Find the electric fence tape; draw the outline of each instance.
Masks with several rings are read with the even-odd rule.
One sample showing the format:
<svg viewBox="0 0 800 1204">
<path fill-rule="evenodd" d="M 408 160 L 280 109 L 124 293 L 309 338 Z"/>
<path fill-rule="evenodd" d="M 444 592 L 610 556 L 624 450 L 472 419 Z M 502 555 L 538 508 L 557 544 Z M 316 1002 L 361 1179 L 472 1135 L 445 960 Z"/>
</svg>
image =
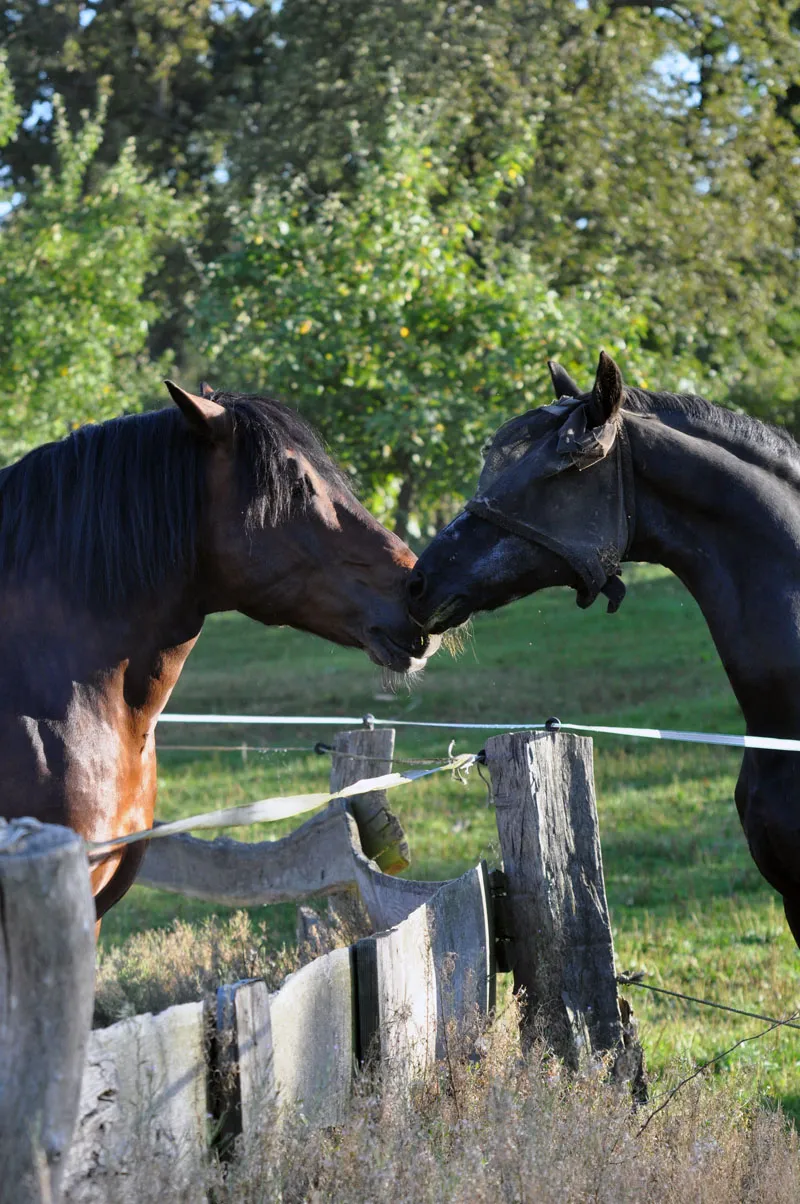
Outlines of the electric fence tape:
<svg viewBox="0 0 800 1204">
<path fill-rule="evenodd" d="M 447 730 L 492 731 L 514 731 L 563 730 L 641 738 L 768 750 L 800 752 L 800 739 L 770 737 L 764 736 L 709 733 L 652 728 L 592 725 L 563 722 L 555 719 L 542 723 L 471 723 L 376 718 L 372 716 L 264 716 L 227 714 L 209 715 L 166 713 L 160 716 L 159 723 L 254 725 L 338 726 L 349 724 L 363 726 L 412 727 Z"/>
<path fill-rule="evenodd" d="M 273 822 L 292 817 L 314 810 L 335 800 L 347 798 L 374 791 L 390 790 L 436 773 L 450 771 L 456 774 L 466 772 L 477 760 L 476 754 L 464 754 L 453 757 L 447 762 L 432 768 L 396 772 L 369 779 L 364 779 L 335 792 L 273 797 L 234 807 L 222 809 L 161 824 L 156 828 L 135 832 L 118 838 L 100 842 L 85 842 L 90 861 L 100 859 L 128 845 L 145 840 L 151 840 L 199 829 L 219 829 L 263 822 Z"/>
</svg>

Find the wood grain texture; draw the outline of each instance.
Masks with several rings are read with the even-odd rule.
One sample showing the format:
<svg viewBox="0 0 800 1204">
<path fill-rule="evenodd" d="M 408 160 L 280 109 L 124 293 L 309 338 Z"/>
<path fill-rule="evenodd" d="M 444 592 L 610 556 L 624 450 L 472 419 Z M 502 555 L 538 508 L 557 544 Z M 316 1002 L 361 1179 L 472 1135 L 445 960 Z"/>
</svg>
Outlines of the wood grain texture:
<svg viewBox="0 0 800 1204">
<path fill-rule="evenodd" d="M 594 787 L 591 739 L 570 733 L 513 733 L 491 738 L 486 743 L 487 763 L 491 776 L 513 928 L 514 989 L 526 991 L 526 1030 L 530 1036 L 539 1026 L 549 1044 L 573 1066 L 589 1053 L 619 1049 L 622 1034 L 615 976 L 613 943 L 606 900 Z"/>
<path fill-rule="evenodd" d="M 484 863 L 455 880 L 442 884 L 434 896 L 393 929 L 358 942 L 354 947 L 358 1010 L 359 1058 L 362 1063 L 379 1062 L 390 1084 L 406 1089 L 432 1071 L 436 1058 L 445 1056 L 450 1035 L 457 1039 L 494 1005 L 494 975 L 493 946 L 488 908 L 486 867 Z"/>
<path fill-rule="evenodd" d="M 436 976 L 437 1016 L 437 1057 L 442 1058 L 447 1054 L 446 1038 L 450 1027 L 458 1040 L 468 1034 L 479 1017 L 485 1017 L 495 1006 L 496 971 L 491 917 L 488 872 L 485 862 L 443 886 L 425 906 Z"/>
<path fill-rule="evenodd" d="M 254 906 L 336 894 L 358 887 L 374 928 L 381 929 L 395 925 L 440 888 L 441 882 L 417 882 L 385 875 L 362 854 L 356 824 L 344 801 L 338 800 L 281 840 L 246 843 L 223 837 L 208 841 L 185 835 L 170 836 L 150 843 L 138 880 L 140 884 L 228 906 Z"/>
<path fill-rule="evenodd" d="M 343 801 L 336 801 L 282 839 L 249 843 L 222 836 L 210 841 L 186 835 L 176 835 L 153 841 L 149 844 L 137 881 L 141 884 L 228 906 L 255 906 L 319 896 L 351 888 L 354 882 L 353 853 L 360 850 L 356 827 Z"/>
<path fill-rule="evenodd" d="M 217 1106 L 215 1110 L 227 1141 L 243 1133 L 247 1137 L 254 1137 L 268 1120 L 270 1110 L 276 1103 L 271 1015 L 269 992 L 264 980 L 244 980 L 218 989 L 216 1015 L 216 1058 L 213 1070 L 218 1083 Z"/>
<path fill-rule="evenodd" d="M 95 950 L 94 933 L 95 911 L 83 841 L 69 829 L 49 824 L 26 830 L 29 821 L 21 820 L 0 826 L 0 1200 L 5 1204 L 33 1204 L 58 1199 L 64 1163 L 75 1125 L 92 1018 Z"/>
<path fill-rule="evenodd" d="M 443 886 L 441 881 L 418 881 L 393 877 L 382 873 L 363 858 L 356 858 L 354 863 L 356 884 L 375 930 L 384 930 L 395 926 L 403 921 L 414 911 L 430 899 Z"/>
<path fill-rule="evenodd" d="M 374 791 L 350 799 L 350 808 L 355 818 L 364 855 L 375 862 L 382 871 L 388 874 L 397 874 L 410 865 L 409 846 L 400 822 L 389 808 L 386 791 Z M 388 727 L 375 730 L 361 729 L 337 733 L 334 739 L 330 780 L 332 793 L 363 779 L 391 773 L 396 732 Z"/>
<path fill-rule="evenodd" d="M 298 1110 L 314 1126 L 342 1124 L 351 1097 L 355 1054 L 355 1017 L 350 949 L 337 949 L 305 966 L 289 977 L 279 991 L 270 997 L 274 1081 L 279 1109 Z"/>
<path fill-rule="evenodd" d="M 437 1017 L 436 977 L 426 910 L 424 904 L 394 929 L 358 942 L 355 947 L 355 963 L 357 976 L 360 1056 L 364 1064 L 380 1064 L 384 1082 L 392 1087 L 407 1090 L 413 1082 L 423 1079 L 435 1068 Z"/>
<path fill-rule="evenodd" d="M 204 1008 L 200 1002 L 172 1007 L 157 1015 L 144 1014 L 91 1033 L 75 1134 L 67 1162 L 64 1184 L 64 1204 L 136 1204 L 142 1194 L 142 1185 L 163 1182 L 177 1188 L 201 1180 L 207 1151 L 206 1117 L 207 1113 Z"/>
</svg>

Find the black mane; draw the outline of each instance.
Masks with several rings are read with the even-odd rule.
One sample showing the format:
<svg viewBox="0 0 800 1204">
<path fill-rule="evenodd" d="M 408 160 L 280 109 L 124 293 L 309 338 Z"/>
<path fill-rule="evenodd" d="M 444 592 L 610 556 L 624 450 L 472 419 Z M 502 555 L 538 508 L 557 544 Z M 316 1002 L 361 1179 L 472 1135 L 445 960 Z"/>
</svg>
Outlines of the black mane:
<svg viewBox="0 0 800 1204">
<path fill-rule="evenodd" d="M 176 407 L 83 426 L 61 441 L 43 445 L 0 472 L 0 575 L 22 577 L 33 559 L 56 576 L 74 599 L 94 607 L 112 605 L 132 593 L 153 593 L 175 572 L 189 575 L 195 565 L 198 533 L 205 504 L 206 444 L 192 432 Z M 344 482 L 314 433 L 294 411 L 277 401 L 262 397 L 218 392 L 213 398 L 231 412 L 245 523 L 249 528 L 278 524 L 288 516 L 293 500 L 293 480 L 285 470 L 285 449 L 299 450 L 328 481 Z"/>
<path fill-rule="evenodd" d="M 688 394 L 674 394 L 667 392 L 653 392 L 625 386 L 623 408 L 642 414 L 672 415 L 686 420 L 685 425 L 694 429 L 698 426 L 710 428 L 709 434 L 714 440 L 735 448 L 742 457 L 752 462 L 777 467 L 776 461 L 785 461 L 787 457 L 797 458 L 800 454 L 800 447 L 786 430 L 763 422 L 751 416 L 713 403 L 699 396 Z"/>
</svg>

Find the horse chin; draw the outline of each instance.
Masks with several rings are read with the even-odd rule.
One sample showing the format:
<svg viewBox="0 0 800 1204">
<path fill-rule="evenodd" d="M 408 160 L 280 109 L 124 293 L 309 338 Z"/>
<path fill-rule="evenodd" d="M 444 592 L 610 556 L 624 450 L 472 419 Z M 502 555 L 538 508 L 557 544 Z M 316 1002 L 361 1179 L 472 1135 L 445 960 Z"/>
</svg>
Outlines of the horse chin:
<svg viewBox="0 0 800 1204">
<path fill-rule="evenodd" d="M 438 636 L 428 636 L 423 656 L 417 656 L 382 629 L 373 629 L 364 647 L 371 660 L 389 675 L 395 675 L 398 681 L 409 683 L 423 671 L 429 657 L 436 652 L 441 642 Z"/>
<path fill-rule="evenodd" d="M 382 689 L 388 693 L 394 694 L 403 693 L 410 693 L 414 686 L 421 680 L 427 661 L 426 659 L 418 659 L 413 662 L 411 667 L 403 672 L 388 668 L 384 668 L 381 677 Z"/>
</svg>

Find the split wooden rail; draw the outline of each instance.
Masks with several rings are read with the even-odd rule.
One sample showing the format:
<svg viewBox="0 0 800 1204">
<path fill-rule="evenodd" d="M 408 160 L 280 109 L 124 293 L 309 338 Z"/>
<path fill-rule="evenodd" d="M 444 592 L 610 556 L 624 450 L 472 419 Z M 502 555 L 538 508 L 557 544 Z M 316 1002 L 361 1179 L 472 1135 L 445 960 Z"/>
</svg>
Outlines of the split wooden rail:
<svg viewBox="0 0 800 1204">
<path fill-rule="evenodd" d="M 492 1011 L 496 967 L 513 971 L 515 989 L 524 991 L 526 1040 L 539 1034 L 574 1068 L 593 1056 L 609 1056 L 623 1077 L 636 1077 L 637 1051 L 621 1020 L 598 833 L 589 738 L 542 732 L 496 736 L 485 745 L 504 867 L 490 876 L 484 863 L 452 882 L 415 882 L 382 872 L 408 864 L 408 846 L 382 795 L 363 796 L 347 806 L 339 800 L 281 840 L 244 844 L 224 837 L 210 842 L 177 835 L 150 844 L 140 882 L 227 905 L 247 905 L 359 892 L 375 934 L 311 961 L 271 996 L 261 980 L 221 987 L 214 1009 L 191 1003 L 89 1033 L 92 962 L 85 859 L 71 834 L 53 828 L 72 850 L 72 872 L 53 875 L 42 897 L 44 838 L 25 833 L 0 843 L 0 949 L 9 949 L 13 974 L 5 973 L 0 950 L 0 1055 L 6 1067 L 22 1050 L 31 1072 L 22 1121 L 12 1116 L 21 1073 L 0 1079 L 0 1166 L 12 1152 L 19 1170 L 11 1195 L 0 1177 L 0 1203 L 32 1204 L 61 1199 L 72 1204 L 136 1200 L 137 1173 L 168 1167 L 171 1183 L 190 1182 L 206 1162 L 210 1140 L 219 1150 L 241 1133 L 247 1140 L 263 1126 L 300 1111 L 310 1125 L 336 1125 L 345 1118 L 358 1067 L 374 1063 L 403 1091 L 433 1072 L 448 1040 Z M 335 788 L 374 774 L 376 761 L 390 765 L 394 733 L 363 731 L 337 736 L 331 776 Z M 62 949 L 29 915 L 61 916 Z M 44 978 L 61 992 L 58 1007 L 52 992 L 35 989 Z M 29 1136 L 27 1143 L 16 1140 L 21 1122 Z M 84 937 L 71 934 L 73 917 Z"/>
</svg>

